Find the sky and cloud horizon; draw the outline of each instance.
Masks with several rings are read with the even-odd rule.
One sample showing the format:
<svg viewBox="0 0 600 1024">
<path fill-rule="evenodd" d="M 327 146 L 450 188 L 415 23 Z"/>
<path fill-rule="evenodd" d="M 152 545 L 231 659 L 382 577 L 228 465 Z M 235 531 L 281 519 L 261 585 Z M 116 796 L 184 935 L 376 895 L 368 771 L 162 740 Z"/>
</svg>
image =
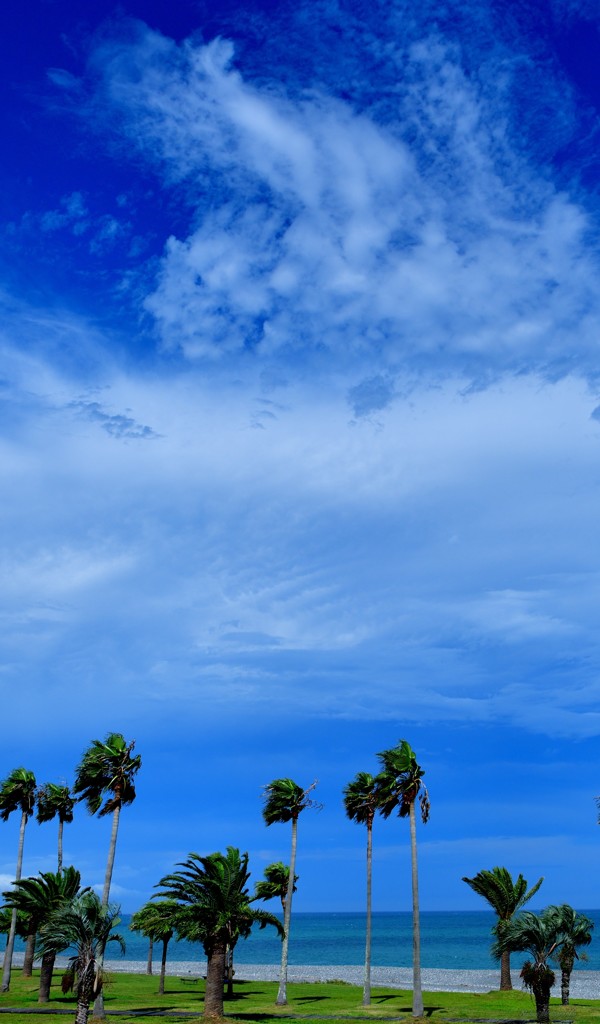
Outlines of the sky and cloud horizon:
<svg viewBox="0 0 600 1024">
<path fill-rule="evenodd" d="M 376 753 L 407 737 L 427 770 L 433 815 L 422 836 L 422 899 L 425 909 L 479 908 L 460 878 L 500 862 L 531 879 L 545 874 L 544 901 L 599 906 L 591 865 L 597 845 L 599 699 L 600 339 L 598 138 L 600 18 L 585 2 L 383 4 L 354 1 L 181 3 L 174 12 L 161 0 L 96 1 L 76 17 L 65 0 L 36 2 L 37 17 L 15 11 L 4 65 L 6 158 L 0 192 L 0 406 L 3 491 L 0 687 L 5 736 L 2 775 L 22 762 L 44 781 L 70 777 L 88 741 L 115 730 L 135 739 L 143 760 L 137 803 L 124 813 L 114 878 L 126 910 L 136 909 L 176 859 L 234 844 L 250 851 L 254 872 L 287 855 L 287 834 L 261 823 L 261 788 L 278 775 L 318 782 L 324 809 L 303 828 L 298 909 L 361 909 L 363 834 L 344 819 L 340 790 L 358 770 L 376 770 Z M 377 909 L 408 908 L 409 887 L 394 868 L 404 822 L 379 828 Z M 79 814 L 65 846 L 92 885 L 103 873 L 102 824 Z M 26 871 L 51 866 L 47 829 L 31 825 L 26 844 Z M 10 877 L 17 822 L 1 828 L 0 875 Z M 339 886 L 331 893 L 330 863 L 339 865 Z"/>
</svg>

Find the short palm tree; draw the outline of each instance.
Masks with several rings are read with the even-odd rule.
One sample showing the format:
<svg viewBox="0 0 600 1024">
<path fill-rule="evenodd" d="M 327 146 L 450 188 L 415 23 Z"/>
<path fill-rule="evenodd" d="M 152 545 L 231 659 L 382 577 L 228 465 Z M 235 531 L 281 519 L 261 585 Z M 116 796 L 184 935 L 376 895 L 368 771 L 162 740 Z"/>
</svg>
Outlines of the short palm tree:
<svg viewBox="0 0 600 1024">
<path fill-rule="evenodd" d="M 289 873 L 284 919 L 284 934 L 282 946 L 281 972 L 276 1005 L 287 1005 L 287 981 L 288 951 L 295 872 L 298 816 L 306 807 L 315 806 L 309 795 L 316 785 L 316 780 L 312 785 L 305 789 L 289 778 L 281 778 L 273 781 L 264 788 L 264 796 L 263 817 L 267 826 L 276 823 L 292 823 L 291 847 Z"/>
<path fill-rule="evenodd" d="M 246 887 L 249 876 L 247 852 L 241 855 L 239 849 L 228 846 L 226 854 L 216 853 L 206 856 L 191 852 L 187 860 L 178 864 L 179 870 L 165 876 L 159 881 L 160 896 L 176 902 L 180 908 L 177 927 L 180 934 L 189 940 L 202 942 L 208 962 L 204 1009 L 204 1017 L 208 1019 L 221 1019 L 223 1015 L 223 983 L 227 948 L 232 947 L 240 936 L 247 936 L 253 924 L 258 923 L 261 928 L 272 924 L 281 935 L 283 930 L 278 919 L 272 915 L 252 907 L 249 893 Z"/>
<path fill-rule="evenodd" d="M 549 906 L 544 913 L 555 918 L 556 927 L 560 932 L 562 940 L 560 947 L 554 957 L 561 970 L 561 1001 L 563 1005 L 568 1005 L 570 996 L 570 981 L 575 959 L 587 959 L 586 954 L 576 952 L 580 947 L 589 945 L 592 940 L 592 932 L 594 928 L 594 922 L 585 915 L 577 912 L 569 905 L 565 904 L 557 906 Z"/>
<path fill-rule="evenodd" d="M 97 997 L 101 990 L 103 981 L 102 962 L 105 947 L 108 942 L 117 942 L 123 952 L 126 948 L 122 936 L 112 930 L 120 923 L 117 907 L 104 905 L 93 891 L 88 890 L 80 894 L 68 904 L 54 911 L 42 929 L 40 936 L 40 949 L 43 955 L 61 952 L 70 947 L 76 948 L 76 952 L 69 960 L 69 965 L 63 976 L 62 983 L 63 993 L 75 988 L 77 1000 L 75 1024 L 87 1024 L 90 1002 Z"/>
<path fill-rule="evenodd" d="M 25 830 L 27 822 L 35 807 L 36 780 L 33 772 L 22 767 L 13 770 L 0 785 L 0 818 L 5 822 L 14 811 L 21 811 L 19 839 L 15 878 L 16 882 L 21 878 Z M 4 958 L 1 992 L 9 991 L 17 918 L 17 910 L 13 907 L 9 933 Z"/>
<path fill-rule="evenodd" d="M 548 908 L 539 915 L 530 911 L 525 911 L 505 923 L 492 947 L 492 954 L 499 959 L 504 952 L 529 952 L 533 959 L 524 963 L 520 973 L 526 987 L 532 991 L 536 1005 L 536 1013 L 538 1024 L 546 1024 L 549 1020 L 549 1003 L 551 990 L 556 976 L 548 964 L 548 960 L 555 958 L 564 940 L 555 908 Z"/>
<path fill-rule="evenodd" d="M 363 1005 L 368 1007 L 371 1002 L 371 941 L 372 919 L 372 832 L 374 817 L 379 804 L 379 779 L 366 772 L 358 772 L 356 776 L 344 789 L 344 804 L 347 816 L 352 821 L 366 825 L 367 833 L 366 872 L 366 930 Z"/>
<path fill-rule="evenodd" d="M 379 808 L 384 818 L 388 818 L 396 808 L 400 817 L 408 817 L 410 825 L 413 928 L 413 1016 L 422 1017 L 424 1010 L 422 992 L 420 953 L 420 927 L 415 803 L 418 797 L 423 824 L 428 821 L 430 808 L 428 793 L 422 781 L 424 770 L 417 762 L 415 753 L 406 740 L 401 740 L 396 747 L 383 751 L 377 755 L 382 769 L 378 782 L 378 792 Z"/>
<path fill-rule="evenodd" d="M 57 873 L 51 872 L 40 873 L 39 877 L 30 877 L 18 880 L 12 889 L 3 894 L 7 906 L 17 910 L 27 917 L 34 934 L 44 928 L 51 915 L 57 910 L 71 903 L 80 892 L 81 877 L 79 872 L 73 867 L 69 867 Z M 39 1003 L 49 1002 L 50 990 L 54 966 L 55 952 L 49 951 L 43 956 L 40 974 Z"/>
<path fill-rule="evenodd" d="M 39 824 L 53 820 L 56 816 L 58 820 L 58 871 L 62 870 L 63 856 L 63 830 L 64 824 L 73 822 L 73 810 L 75 802 L 68 786 L 48 783 L 39 788 L 37 794 L 37 806 L 36 817 Z"/>
<path fill-rule="evenodd" d="M 254 899 L 269 900 L 275 898 L 280 899 L 284 918 L 286 907 L 290 872 L 289 867 L 281 862 L 275 862 L 266 866 L 264 870 L 264 878 L 255 883 Z M 294 875 L 293 893 L 297 890 L 296 882 L 299 876 Z"/>
<path fill-rule="evenodd" d="M 521 910 L 539 889 L 544 880 L 542 876 L 529 890 L 527 882 L 520 873 L 515 881 L 505 867 L 495 867 L 490 870 L 482 870 L 472 878 L 465 877 L 461 878 L 466 883 L 491 906 L 499 919 L 492 932 L 500 939 L 503 930 L 517 912 Z M 507 946 L 501 955 L 500 991 L 512 990 L 510 964 L 510 950 Z M 496 943 L 494 948 L 499 948 Z"/>
<path fill-rule="evenodd" d="M 162 948 L 161 965 L 158 994 L 164 996 L 167 955 L 167 947 L 175 932 L 177 925 L 177 916 L 181 909 L 175 900 L 157 900 L 145 904 L 133 915 L 129 926 L 132 931 L 140 931 L 152 942 L 162 941 Z"/>
<path fill-rule="evenodd" d="M 103 907 L 108 905 L 115 855 L 120 813 L 123 806 L 132 805 L 136 796 L 134 778 L 141 765 L 141 756 L 132 754 L 136 741 L 127 742 L 121 733 L 109 733 L 104 741 L 94 740 L 83 756 L 77 769 L 73 793 L 81 801 L 85 802 L 90 813 L 101 817 L 112 813 L 112 826 L 102 898 Z M 100 988 L 93 1016 L 104 1018 L 103 996 Z"/>
</svg>

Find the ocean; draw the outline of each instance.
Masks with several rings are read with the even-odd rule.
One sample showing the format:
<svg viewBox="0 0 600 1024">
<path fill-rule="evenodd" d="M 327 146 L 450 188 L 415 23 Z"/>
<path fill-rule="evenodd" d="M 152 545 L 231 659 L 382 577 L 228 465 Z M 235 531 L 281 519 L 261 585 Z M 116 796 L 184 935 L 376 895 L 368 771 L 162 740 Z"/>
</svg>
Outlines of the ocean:
<svg viewBox="0 0 600 1024">
<path fill-rule="evenodd" d="M 490 955 L 491 929 L 496 919 L 492 912 L 447 912 L 423 911 L 421 915 L 421 958 L 423 967 L 468 970 L 482 970 L 495 969 L 497 965 Z M 365 918 L 363 913 L 293 913 L 289 949 L 289 965 L 360 965 L 364 962 Z M 373 914 L 372 943 L 372 966 L 391 967 L 410 967 L 412 960 L 412 916 L 410 912 L 381 912 Z M 239 941 L 235 950 L 235 960 L 240 964 L 277 964 L 280 960 L 282 945 L 272 929 L 255 929 L 249 939 Z M 145 961 L 149 944 L 145 938 L 128 930 L 129 915 L 123 914 L 120 929 L 126 941 L 125 959 Z M 200 944 L 174 940 L 169 944 L 168 961 L 206 961 Z M 600 954 L 594 947 L 600 944 L 600 910 L 585 910 L 585 914 L 595 921 L 597 938 L 587 950 L 589 960 L 576 962 L 576 969 L 600 970 Z M 106 959 L 122 958 L 115 946 L 108 945 Z M 160 959 L 160 948 L 155 948 L 155 960 Z"/>
</svg>

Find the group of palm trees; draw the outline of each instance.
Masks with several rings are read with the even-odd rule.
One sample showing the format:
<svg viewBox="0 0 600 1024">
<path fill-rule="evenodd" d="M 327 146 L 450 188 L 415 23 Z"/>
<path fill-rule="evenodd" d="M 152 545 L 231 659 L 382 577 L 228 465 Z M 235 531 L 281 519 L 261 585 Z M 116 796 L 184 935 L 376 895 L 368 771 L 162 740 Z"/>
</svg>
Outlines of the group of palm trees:
<svg viewBox="0 0 600 1024">
<path fill-rule="evenodd" d="M 118 911 L 109 901 L 121 808 L 135 800 L 135 777 L 142 760 L 120 733 L 110 733 L 104 741 L 94 740 L 81 759 L 72 790 L 63 785 L 47 784 L 38 788 L 33 773 L 22 768 L 15 769 L 0 786 L 0 816 L 4 821 L 15 811 L 22 812 L 14 888 L 3 894 L 10 921 L 3 971 L 2 992 L 9 988 L 14 941 L 20 914 L 27 940 L 23 974 L 31 973 L 35 946 L 42 957 L 39 1000 L 48 1001 L 55 955 L 71 946 L 76 951 L 63 978 L 64 989 L 75 988 L 77 996 L 77 1024 L 86 1024 L 90 1002 L 95 998 L 94 1015 L 103 1017 L 102 972 L 105 945 L 112 940 L 123 946 L 122 937 L 115 932 Z M 279 778 L 264 787 L 263 817 L 266 824 L 291 823 L 290 867 L 280 862 L 269 865 L 252 895 L 248 889 L 248 855 L 235 847 L 203 857 L 193 852 L 157 883 L 158 893 L 134 915 L 130 927 L 163 944 L 159 990 L 163 994 L 168 942 L 174 935 L 202 943 L 207 959 L 204 1017 L 222 1018 L 225 978 L 231 986 L 234 948 L 239 938 L 247 937 L 253 925 L 274 927 L 282 939 L 281 972 L 276 1004 L 286 1006 L 288 954 L 295 875 L 298 823 L 301 812 L 314 805 L 315 782 L 305 788 L 289 778 Z M 510 988 L 510 952 L 527 949 L 532 955 L 520 974 L 535 996 L 539 1022 L 548 1020 L 549 993 L 555 977 L 547 962 L 552 959 L 561 966 L 563 1001 L 568 1001 L 569 979 L 578 948 L 591 942 L 592 921 L 567 906 L 550 907 L 540 915 L 527 912 L 514 916 L 539 889 L 542 879 L 529 889 L 521 874 L 514 882 L 506 868 L 494 868 L 463 880 L 490 904 L 498 916 L 492 951 L 501 960 L 501 988 Z M 376 813 L 387 819 L 394 811 L 409 820 L 413 914 L 413 1016 L 424 1016 L 421 980 L 416 824 L 418 803 L 423 824 L 429 819 L 429 797 L 422 780 L 425 773 L 409 743 L 405 740 L 377 755 L 381 770 L 375 775 L 361 771 L 343 790 L 347 817 L 367 828 L 366 935 L 363 1005 L 371 1004 L 372 830 Z M 112 815 L 112 826 L 102 898 L 81 885 L 79 872 L 62 864 L 62 826 L 72 820 L 75 801 L 83 801 L 91 814 Z M 38 822 L 58 819 L 58 868 L 34 878 L 21 879 L 25 826 L 37 807 Z M 256 901 L 277 898 L 281 901 L 284 922 L 255 906 Z"/>
<path fill-rule="evenodd" d="M 5 822 L 13 812 L 20 812 L 18 855 L 13 888 L 3 894 L 10 920 L 3 967 L 2 992 L 9 991 L 15 938 L 20 915 L 26 938 L 24 973 L 30 975 L 37 938 L 37 953 L 42 956 L 39 1000 L 43 1002 L 48 1000 L 56 954 L 73 946 L 77 950 L 63 979 L 63 987 L 75 987 L 77 998 L 77 1024 L 86 1024 L 91 999 L 96 999 L 95 1015 L 104 1016 L 102 997 L 102 968 L 105 947 L 108 941 L 124 941 L 112 930 L 118 921 L 116 908 L 108 904 L 121 808 L 132 803 L 135 798 L 134 778 L 141 765 L 141 757 L 133 754 L 134 742 L 127 742 L 120 733 L 110 733 L 104 741 L 94 740 L 85 752 L 76 770 L 75 782 L 71 790 L 66 786 L 51 783 L 38 787 L 33 772 L 21 767 L 13 770 L 0 785 L 0 816 Z M 112 825 L 103 892 L 101 900 L 90 888 L 82 889 L 80 875 L 73 867 L 63 868 L 62 837 L 64 823 L 72 821 L 74 804 L 83 800 L 91 814 L 112 815 Z M 58 863 L 56 872 L 45 872 L 34 878 L 21 878 L 26 824 L 37 808 L 39 823 L 58 818 Z"/>
<path fill-rule="evenodd" d="M 530 888 L 521 873 L 515 881 L 504 866 L 477 872 L 473 878 L 463 877 L 464 881 L 491 906 L 499 919 L 493 929 L 495 940 L 492 945 L 492 953 L 501 963 L 500 990 L 511 990 L 510 952 L 529 952 L 533 960 L 526 961 L 521 970 L 521 977 L 526 987 L 531 990 L 535 998 L 538 1022 L 549 1021 L 549 1005 L 551 989 L 555 982 L 555 975 L 548 961 L 554 961 L 561 968 L 561 1000 L 564 1005 L 569 1004 L 570 981 L 575 959 L 585 957 L 585 953 L 578 953 L 578 949 L 591 943 L 594 924 L 586 915 L 578 913 L 568 904 L 548 907 L 539 915 L 529 911 L 519 913 L 539 889 L 543 881 L 543 876 Z"/>
</svg>

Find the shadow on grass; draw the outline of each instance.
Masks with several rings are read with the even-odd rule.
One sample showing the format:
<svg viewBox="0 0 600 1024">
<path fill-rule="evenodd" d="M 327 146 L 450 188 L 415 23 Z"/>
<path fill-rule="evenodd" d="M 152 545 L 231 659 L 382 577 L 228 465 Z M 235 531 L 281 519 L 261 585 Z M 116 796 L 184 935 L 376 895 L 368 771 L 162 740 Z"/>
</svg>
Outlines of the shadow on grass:
<svg viewBox="0 0 600 1024">
<path fill-rule="evenodd" d="M 239 1002 L 244 999 L 246 999 L 251 995 L 262 995 L 262 992 L 258 992 L 255 988 L 247 992 L 237 992 L 233 991 L 231 995 L 223 994 L 223 1002 Z"/>
</svg>

